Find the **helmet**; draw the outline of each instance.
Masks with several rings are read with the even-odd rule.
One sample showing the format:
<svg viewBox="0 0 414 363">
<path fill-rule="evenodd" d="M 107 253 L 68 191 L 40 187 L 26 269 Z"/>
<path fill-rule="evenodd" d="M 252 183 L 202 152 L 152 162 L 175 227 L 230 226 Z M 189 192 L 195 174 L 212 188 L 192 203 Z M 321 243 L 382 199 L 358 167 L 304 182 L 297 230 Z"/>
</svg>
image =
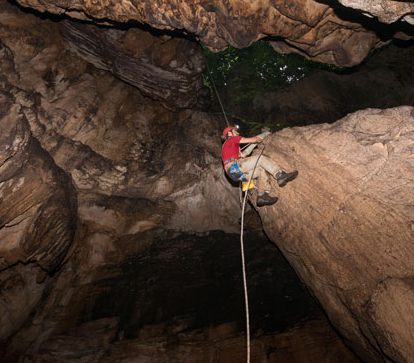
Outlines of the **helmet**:
<svg viewBox="0 0 414 363">
<path fill-rule="evenodd" d="M 228 133 L 234 129 L 234 127 L 233 126 L 229 126 L 224 129 L 222 134 L 223 138 L 226 138 Z"/>
<path fill-rule="evenodd" d="M 240 129 L 239 125 L 234 125 L 226 127 L 223 131 L 222 136 L 225 139 L 226 138 L 228 133 L 233 130 L 239 131 L 238 130 Z"/>
</svg>

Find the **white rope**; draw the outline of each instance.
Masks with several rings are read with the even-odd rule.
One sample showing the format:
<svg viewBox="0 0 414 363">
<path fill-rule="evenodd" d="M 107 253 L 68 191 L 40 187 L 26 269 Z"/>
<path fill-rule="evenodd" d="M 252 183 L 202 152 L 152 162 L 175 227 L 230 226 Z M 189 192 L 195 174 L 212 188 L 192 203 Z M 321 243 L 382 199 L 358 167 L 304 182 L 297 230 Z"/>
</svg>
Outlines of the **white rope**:
<svg viewBox="0 0 414 363">
<path fill-rule="evenodd" d="M 245 302 L 246 322 L 246 362 L 250 363 L 250 327 L 249 304 L 248 293 L 246 271 L 245 261 L 244 246 L 243 235 L 244 237 L 244 214 L 245 206 L 249 189 L 247 189 L 243 200 L 241 216 L 240 249 L 241 247 L 242 272 L 243 276 L 244 298 Z M 227 126 L 229 126 L 229 122 L 226 115 L 224 108 L 217 90 L 207 62 L 206 62 L 210 80 L 213 86 L 214 91 L 218 100 L 226 122 Z M 263 152 L 264 148 L 263 147 L 257 159 L 255 164 L 251 175 L 248 181 L 248 185 L 249 187 L 252 180 L 259 160 Z"/>
<path fill-rule="evenodd" d="M 208 61 L 206 61 L 206 63 L 208 71 L 209 77 L 213 86 L 213 88 L 215 92 L 216 96 L 218 100 L 223 114 L 227 125 L 228 126 L 230 125 L 225 112 L 224 108 L 217 90 L 215 84 L 214 80 L 211 74 L 210 67 L 209 69 Z"/>
<path fill-rule="evenodd" d="M 250 327 L 249 308 L 248 291 L 247 287 L 246 270 L 245 263 L 244 246 L 243 239 L 244 217 L 244 212 L 245 206 L 248 190 L 247 190 L 244 197 L 242 207 L 241 221 L 240 244 L 241 251 L 242 267 L 243 275 L 244 297 L 245 301 L 246 323 L 246 345 L 247 349 L 246 356 L 247 354 L 246 363 L 250 363 Z M 251 177 L 248 184 L 250 186 Z"/>
<path fill-rule="evenodd" d="M 244 239 L 243 241 L 244 233 L 244 216 L 245 206 L 249 189 L 248 190 L 247 189 L 243 200 L 241 216 L 240 246 L 241 250 L 242 269 L 243 275 L 244 298 L 245 300 L 246 324 L 246 362 L 250 363 L 250 327 L 249 304 L 248 293 L 247 282 L 245 261 L 244 246 Z M 248 188 L 249 188 L 251 181 L 252 180 L 259 160 L 263 152 L 264 148 L 263 147 L 257 159 L 253 169 L 252 173 L 249 178 L 248 183 Z"/>
</svg>

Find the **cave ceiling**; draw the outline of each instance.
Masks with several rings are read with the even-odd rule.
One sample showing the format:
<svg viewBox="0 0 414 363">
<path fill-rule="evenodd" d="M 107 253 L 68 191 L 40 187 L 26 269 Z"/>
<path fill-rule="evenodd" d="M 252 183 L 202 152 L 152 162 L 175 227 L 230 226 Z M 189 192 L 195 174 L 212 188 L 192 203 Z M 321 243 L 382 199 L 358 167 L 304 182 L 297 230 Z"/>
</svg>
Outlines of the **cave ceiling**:
<svg viewBox="0 0 414 363">
<path fill-rule="evenodd" d="M 223 0 L 171 1 L 163 0 L 139 1 L 77 0 L 73 1 L 17 0 L 22 6 L 32 8 L 36 10 L 104 24 L 129 23 L 146 24 L 155 29 L 170 31 L 179 30 L 197 39 L 211 50 L 220 51 L 230 45 L 237 48 L 245 47 L 258 40 L 267 37 L 272 39 L 271 44 L 276 51 L 284 53 L 296 52 L 314 60 L 346 67 L 358 64 L 374 49 L 384 44 L 394 37 L 405 40 L 412 39 L 412 29 L 410 23 L 413 23 L 414 3 L 405 1 L 363 1 L 353 0 L 331 1 L 297 0 L 293 1 L 279 0 L 246 1 L 236 0 Z M 388 29 L 386 23 L 394 23 Z"/>
</svg>

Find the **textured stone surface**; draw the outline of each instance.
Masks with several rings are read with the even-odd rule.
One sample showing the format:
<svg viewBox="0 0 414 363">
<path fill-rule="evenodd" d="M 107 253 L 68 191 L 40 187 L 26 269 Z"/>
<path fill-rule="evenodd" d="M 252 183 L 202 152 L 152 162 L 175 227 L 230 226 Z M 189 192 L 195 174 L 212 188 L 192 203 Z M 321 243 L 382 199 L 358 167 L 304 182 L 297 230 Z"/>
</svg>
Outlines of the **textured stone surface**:
<svg viewBox="0 0 414 363">
<path fill-rule="evenodd" d="M 0 137 L 0 266 L 1 273 L 0 282 L 0 337 L 7 337 L 18 329 L 36 306 L 48 281 L 47 273 L 52 274 L 60 267 L 73 241 L 76 222 L 76 204 L 75 193 L 70 180 L 64 172 L 58 168 L 54 162 L 31 135 L 29 126 L 20 106 L 16 104 L 11 93 L 0 91 L 0 127 L 2 131 Z M 3 87 L 8 88 L 7 83 L 3 82 Z"/>
<path fill-rule="evenodd" d="M 40 352 L 28 357 L 32 363 L 51 363 L 57 360 L 68 363 L 81 361 L 85 363 L 156 362 L 165 363 L 175 361 L 186 363 L 198 362 L 202 363 L 215 362 L 228 363 L 241 362 L 246 359 L 245 338 L 235 334 L 232 324 L 224 324 L 200 331 L 189 331 L 179 334 L 172 345 L 163 335 L 144 339 L 118 341 L 109 346 L 108 339 L 115 332 L 109 320 L 99 320 L 84 325 L 72 333 L 56 336 L 46 343 Z M 354 357 L 327 325 L 325 320 L 316 320 L 306 322 L 282 334 L 268 335 L 251 340 L 251 361 L 267 362 L 271 363 L 288 362 L 328 363 L 332 362 L 351 363 L 359 363 L 358 359 Z M 151 332 L 162 331 L 162 326 L 154 327 Z"/>
<path fill-rule="evenodd" d="M 223 175 L 218 157 L 220 121 L 209 114 L 188 110 L 174 113 L 103 70 L 97 70 L 71 53 L 58 33 L 58 24 L 13 11 L 7 3 L 1 3 L 0 21 L 1 111 L 1 156 L 2 198 L 0 211 L 3 233 L 21 227 L 17 234 L 7 235 L 11 244 L 1 243 L 3 269 L 0 274 L 4 301 L 16 303 L 12 310 L 3 306 L 1 340 L 15 333 L 7 343 L 11 352 L 39 353 L 43 342 L 49 350 L 43 352 L 48 359 L 62 341 L 81 348 L 83 330 L 68 331 L 85 310 L 80 303 L 99 288 L 94 282 L 115 277 L 107 266 L 117 269 L 128 254 L 150 247 L 160 228 L 204 232 L 214 229 L 238 232 L 239 203 L 236 189 L 231 187 Z M 260 211 L 267 232 L 279 245 L 295 268 L 325 307 L 332 321 L 357 351 L 369 361 L 381 360 L 383 354 L 396 361 L 409 361 L 413 355 L 411 344 L 413 264 L 411 250 L 413 237 L 413 108 L 362 111 L 334 124 L 288 129 L 272 136 L 265 152 L 287 168 L 298 167 L 301 177 L 284 189 L 277 205 Z M 97 333 L 98 341 L 91 342 L 91 349 L 102 343 L 106 347 L 113 334 L 103 334 L 105 327 L 92 325 L 87 328 Z M 74 207 L 78 224 L 70 256 L 66 255 L 72 233 Z M 96 17 L 109 9 L 95 7 Z M 49 278 L 45 273 L 61 268 L 59 272 Z M 73 2 L 72 15 L 81 7 Z M 24 182 L 13 177 L 27 174 Z M 124 343 L 126 347 L 135 346 L 136 341 Z M 230 348 L 225 357 L 236 353 Z M 160 328 L 155 326 L 146 335 Z M 211 333 L 220 335 L 220 328 Z"/>
<path fill-rule="evenodd" d="M 161 101 L 168 107 L 173 109 L 199 107 L 203 102 L 208 91 L 203 87 L 201 73 L 204 68 L 204 59 L 202 55 L 200 46 L 196 43 L 183 39 L 173 38 L 169 36 L 157 37 L 145 31 L 132 28 L 127 31 L 105 28 L 68 21 L 64 21 L 62 26 L 64 36 L 69 42 L 73 50 L 88 62 L 100 69 L 109 71 L 122 80 L 136 87 L 145 95 Z"/>
<path fill-rule="evenodd" d="M 300 128 L 286 129 L 274 136 L 266 148 L 265 154 L 269 155 L 286 168 L 296 168 L 300 170 L 299 178 L 280 192 L 270 180 L 272 191 L 280 195 L 280 201 L 275 206 L 260 210 L 266 231 L 283 251 L 290 262 L 324 307 L 333 323 L 367 361 L 378 360 L 383 351 L 389 359 L 401 362 L 411 362 L 414 355 L 412 341 L 414 324 L 412 311 L 412 280 L 414 276 L 412 246 L 414 238 L 414 181 L 413 177 L 414 117 L 414 108 L 406 106 L 387 110 L 369 109 L 354 113 L 331 125 L 326 124 Z"/>
<path fill-rule="evenodd" d="M 214 229 L 237 230 L 234 221 L 238 220 L 237 192 L 227 183 L 216 155 L 220 152 L 218 119 L 196 111 L 172 112 L 140 94 L 137 89 L 114 78 L 110 73 L 93 68 L 72 53 L 59 32 L 59 24 L 19 12 L 7 3 L 0 3 L 0 67 L 1 71 L 0 118 L 0 213 L 1 317 L 0 341 L 17 332 L 29 316 L 34 316 L 34 306 L 40 310 L 37 322 L 27 335 L 18 335 L 16 345 L 22 348 L 38 338 L 44 340 L 60 319 L 67 316 L 59 308 L 69 302 L 74 291 L 67 286 L 91 279 L 100 266 L 127 253 L 126 249 L 114 250 L 113 242 L 123 235 L 140 235 L 160 227 L 199 231 Z M 208 212 L 218 203 L 225 191 L 233 193 L 216 215 Z M 190 140 L 196 129 L 207 137 L 203 140 Z M 43 308 L 54 316 L 51 323 L 44 323 Z M 64 270 L 51 277 L 61 266 L 66 256 L 68 260 Z M 76 221 L 78 221 L 77 235 L 74 239 Z M 72 245 L 71 258 L 66 254 Z"/>
<path fill-rule="evenodd" d="M 339 0 L 339 2 L 348 7 L 356 9 L 362 10 L 364 14 L 371 16 L 376 16 L 381 21 L 387 23 L 391 23 L 401 19 L 413 25 L 414 25 L 414 5 L 412 1 L 406 0 L 362 0 Z"/>
<path fill-rule="evenodd" d="M 224 1 L 219 0 L 211 1 L 184 1 L 176 2 L 163 0 L 139 2 L 126 1 L 118 2 L 80 0 L 73 1 L 69 4 L 64 1 L 19 0 L 19 3 L 43 12 L 47 11 L 56 14 L 63 14 L 77 18 L 103 22 L 114 21 L 119 22 L 136 21 L 145 23 L 155 28 L 165 30 L 182 29 L 192 34 L 212 50 L 223 50 L 228 44 L 237 47 L 245 47 L 253 42 L 266 36 L 278 37 L 282 39 L 272 42 L 275 49 L 281 52 L 298 52 L 313 59 L 342 66 L 350 66 L 360 63 L 371 50 L 383 43 L 373 30 L 364 28 L 355 17 L 336 13 L 328 4 L 311 0 L 281 1 L 245 1 L 240 0 Z"/>
</svg>

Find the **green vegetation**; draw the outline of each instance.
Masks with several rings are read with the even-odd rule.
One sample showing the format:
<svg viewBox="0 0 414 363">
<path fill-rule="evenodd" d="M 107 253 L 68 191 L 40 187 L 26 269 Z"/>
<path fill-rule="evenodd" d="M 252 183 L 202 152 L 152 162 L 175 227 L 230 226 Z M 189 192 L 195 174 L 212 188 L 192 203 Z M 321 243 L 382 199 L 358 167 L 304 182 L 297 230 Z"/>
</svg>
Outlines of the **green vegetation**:
<svg viewBox="0 0 414 363">
<path fill-rule="evenodd" d="M 297 54 L 289 54 L 285 55 L 275 52 L 267 42 L 263 41 L 254 42 L 249 48 L 240 49 L 229 47 L 225 51 L 218 53 L 214 53 L 204 48 L 204 51 L 212 77 L 217 87 L 223 87 L 232 88 L 235 90 L 251 90 L 255 89 L 263 91 L 267 91 L 272 90 L 286 86 L 305 77 L 317 69 L 334 70 L 334 66 L 313 62 Z M 207 73 L 205 78 L 208 86 L 211 84 Z"/>
<path fill-rule="evenodd" d="M 205 84 L 210 88 L 212 100 L 215 109 L 218 110 L 216 95 L 213 86 L 215 85 L 226 110 L 231 110 L 230 115 L 242 120 L 244 115 L 252 114 L 253 102 L 254 98 L 287 86 L 309 75 L 317 69 L 335 70 L 335 66 L 312 62 L 297 54 L 282 55 L 274 51 L 267 41 L 257 41 L 248 48 L 238 49 L 230 47 L 219 53 L 214 53 L 204 49 L 208 65 L 204 77 Z M 247 119 L 244 123 L 250 123 Z M 253 125 L 257 128 L 261 125 Z M 279 127 L 283 127 L 282 122 Z"/>
</svg>

